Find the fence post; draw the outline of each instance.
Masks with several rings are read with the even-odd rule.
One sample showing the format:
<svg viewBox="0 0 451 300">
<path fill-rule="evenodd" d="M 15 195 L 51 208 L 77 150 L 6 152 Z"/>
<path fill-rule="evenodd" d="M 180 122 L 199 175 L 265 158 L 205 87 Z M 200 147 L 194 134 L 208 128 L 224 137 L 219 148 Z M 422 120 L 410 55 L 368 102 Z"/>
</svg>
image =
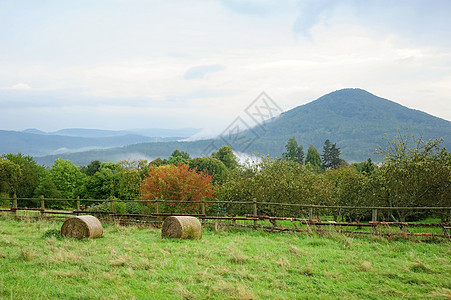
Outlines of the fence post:
<svg viewBox="0 0 451 300">
<path fill-rule="evenodd" d="M 112 213 L 114 213 L 114 203 L 113 198 L 114 197 L 110 196 L 111 210 Z"/>
<path fill-rule="evenodd" d="M 44 195 L 41 195 L 40 199 L 41 201 L 41 218 L 44 214 L 45 208 L 45 200 Z"/>
<path fill-rule="evenodd" d="M 17 197 L 16 193 L 14 193 L 13 198 L 13 202 L 14 214 L 17 215 L 17 210 L 18 206 Z"/>
<path fill-rule="evenodd" d="M 77 196 L 77 201 L 76 210 L 78 211 L 82 210 L 80 208 L 80 196 Z"/>
<path fill-rule="evenodd" d="M 201 200 L 201 207 L 202 215 L 205 215 L 205 203 L 203 197 Z"/>
<path fill-rule="evenodd" d="M 308 217 L 309 221 L 312 221 L 313 217 L 313 207 L 310 206 L 309 208 L 309 212 Z"/>
<path fill-rule="evenodd" d="M 378 209 L 374 208 L 372 210 L 372 223 L 373 221 L 372 228 L 372 232 L 373 234 L 377 234 L 377 210 Z"/>
<path fill-rule="evenodd" d="M 253 200 L 253 212 L 254 216 L 257 216 L 258 212 L 257 207 L 257 200 L 255 197 Z M 254 220 L 254 227 L 258 226 L 257 225 L 257 220 Z"/>
</svg>

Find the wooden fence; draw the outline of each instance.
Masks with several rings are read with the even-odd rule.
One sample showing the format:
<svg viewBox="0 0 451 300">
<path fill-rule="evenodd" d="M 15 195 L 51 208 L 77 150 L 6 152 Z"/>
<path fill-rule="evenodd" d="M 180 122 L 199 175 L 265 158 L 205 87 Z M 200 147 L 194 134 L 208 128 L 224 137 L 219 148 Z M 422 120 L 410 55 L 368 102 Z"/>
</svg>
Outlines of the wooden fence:
<svg viewBox="0 0 451 300">
<path fill-rule="evenodd" d="M 92 214 L 104 219 L 108 218 L 121 224 L 151 224 L 157 226 L 162 222 L 165 217 L 172 215 L 185 215 L 194 216 L 202 220 L 204 224 L 213 226 L 217 229 L 224 226 L 261 228 L 272 231 L 319 232 L 334 231 L 342 233 L 369 234 L 385 236 L 422 236 L 451 238 L 451 207 L 375 207 L 306 205 L 291 203 L 278 203 L 255 201 L 203 201 L 194 203 L 190 201 L 156 200 L 76 199 L 22 198 L 0 198 L 0 203 L 10 203 L 9 207 L 0 207 L 0 215 L 9 215 L 19 217 L 47 217 L 51 215 L 55 217 L 66 217 L 72 215 Z M 393 212 L 407 211 L 412 213 L 403 215 L 430 217 L 431 221 L 408 221 L 390 220 L 393 216 Z M 122 211 L 118 211 L 118 203 L 126 204 L 134 203 L 145 207 L 145 213 L 127 213 L 122 206 Z M 96 204 L 102 204 L 102 210 L 98 210 Z M 350 216 L 361 218 L 352 220 Z"/>
</svg>

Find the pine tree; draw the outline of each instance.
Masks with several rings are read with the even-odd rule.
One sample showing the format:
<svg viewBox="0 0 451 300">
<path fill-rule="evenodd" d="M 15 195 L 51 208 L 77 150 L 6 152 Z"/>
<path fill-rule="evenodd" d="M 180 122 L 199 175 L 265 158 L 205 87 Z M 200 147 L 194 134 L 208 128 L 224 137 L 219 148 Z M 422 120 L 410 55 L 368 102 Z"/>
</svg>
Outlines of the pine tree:
<svg viewBox="0 0 451 300">
<path fill-rule="evenodd" d="M 336 147 L 336 143 L 334 143 L 331 148 L 331 167 L 332 169 L 336 169 L 340 166 L 341 162 L 340 155 L 341 153 L 340 148 Z"/>
<path fill-rule="evenodd" d="M 336 143 L 332 144 L 331 143 L 329 139 L 327 139 L 323 148 L 322 160 L 324 169 L 337 169 L 340 165 L 341 161 L 340 157 L 339 157 L 341 153 L 340 148 L 336 147 Z"/>
<path fill-rule="evenodd" d="M 303 165 L 304 162 L 304 157 L 303 146 L 298 144 L 294 136 L 288 140 L 288 141 L 285 147 L 287 151 L 282 154 L 283 159 L 293 161 Z"/>
</svg>

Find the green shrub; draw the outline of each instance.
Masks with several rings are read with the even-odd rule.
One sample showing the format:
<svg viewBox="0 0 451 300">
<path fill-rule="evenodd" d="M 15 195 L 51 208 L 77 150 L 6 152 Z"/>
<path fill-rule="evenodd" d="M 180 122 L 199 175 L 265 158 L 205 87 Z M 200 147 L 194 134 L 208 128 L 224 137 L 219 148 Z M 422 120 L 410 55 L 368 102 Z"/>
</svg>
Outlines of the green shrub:
<svg viewBox="0 0 451 300">
<path fill-rule="evenodd" d="M 99 204 L 92 206 L 91 207 L 86 210 L 88 211 L 94 211 L 107 212 L 111 212 L 111 203 L 110 201 L 106 201 Z M 126 204 L 127 203 L 123 202 L 114 201 L 113 204 L 115 213 L 125 213 L 126 211 Z"/>
<path fill-rule="evenodd" d="M 142 204 L 143 203 L 133 202 L 127 202 L 126 205 L 126 213 L 131 214 L 151 214 L 151 210 L 147 207 Z"/>
</svg>

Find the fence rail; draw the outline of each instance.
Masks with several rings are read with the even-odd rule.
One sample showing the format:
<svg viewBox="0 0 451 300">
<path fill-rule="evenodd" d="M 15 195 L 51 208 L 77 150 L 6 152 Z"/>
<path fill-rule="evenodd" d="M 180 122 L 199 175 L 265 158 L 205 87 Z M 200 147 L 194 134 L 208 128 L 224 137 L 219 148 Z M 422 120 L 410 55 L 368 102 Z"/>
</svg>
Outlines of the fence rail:
<svg viewBox="0 0 451 300">
<path fill-rule="evenodd" d="M 14 197 L 10 198 L 0 198 L 0 216 L 6 214 L 18 217 L 25 216 L 44 217 L 51 214 L 55 217 L 65 217 L 72 215 L 92 214 L 103 218 L 107 217 L 122 224 L 142 223 L 161 224 L 164 218 L 173 215 L 180 215 L 195 216 L 207 224 L 218 226 L 230 226 L 260 228 L 273 231 L 318 232 L 324 232 L 326 228 L 342 233 L 371 234 L 386 236 L 398 235 L 407 236 L 423 236 L 451 238 L 451 207 L 385 207 L 310 205 L 291 203 L 278 203 L 258 201 L 202 201 L 198 202 L 156 199 L 152 200 L 82 199 L 22 198 Z M 395 211 L 406 211 L 413 212 L 424 217 L 434 217 L 435 221 L 411 221 L 389 220 Z M 137 203 L 146 208 L 146 213 L 132 213 L 119 210 L 117 203 Z M 103 204 L 103 210 L 96 210 L 96 204 Z M 361 217 L 351 221 L 350 216 Z"/>
</svg>

